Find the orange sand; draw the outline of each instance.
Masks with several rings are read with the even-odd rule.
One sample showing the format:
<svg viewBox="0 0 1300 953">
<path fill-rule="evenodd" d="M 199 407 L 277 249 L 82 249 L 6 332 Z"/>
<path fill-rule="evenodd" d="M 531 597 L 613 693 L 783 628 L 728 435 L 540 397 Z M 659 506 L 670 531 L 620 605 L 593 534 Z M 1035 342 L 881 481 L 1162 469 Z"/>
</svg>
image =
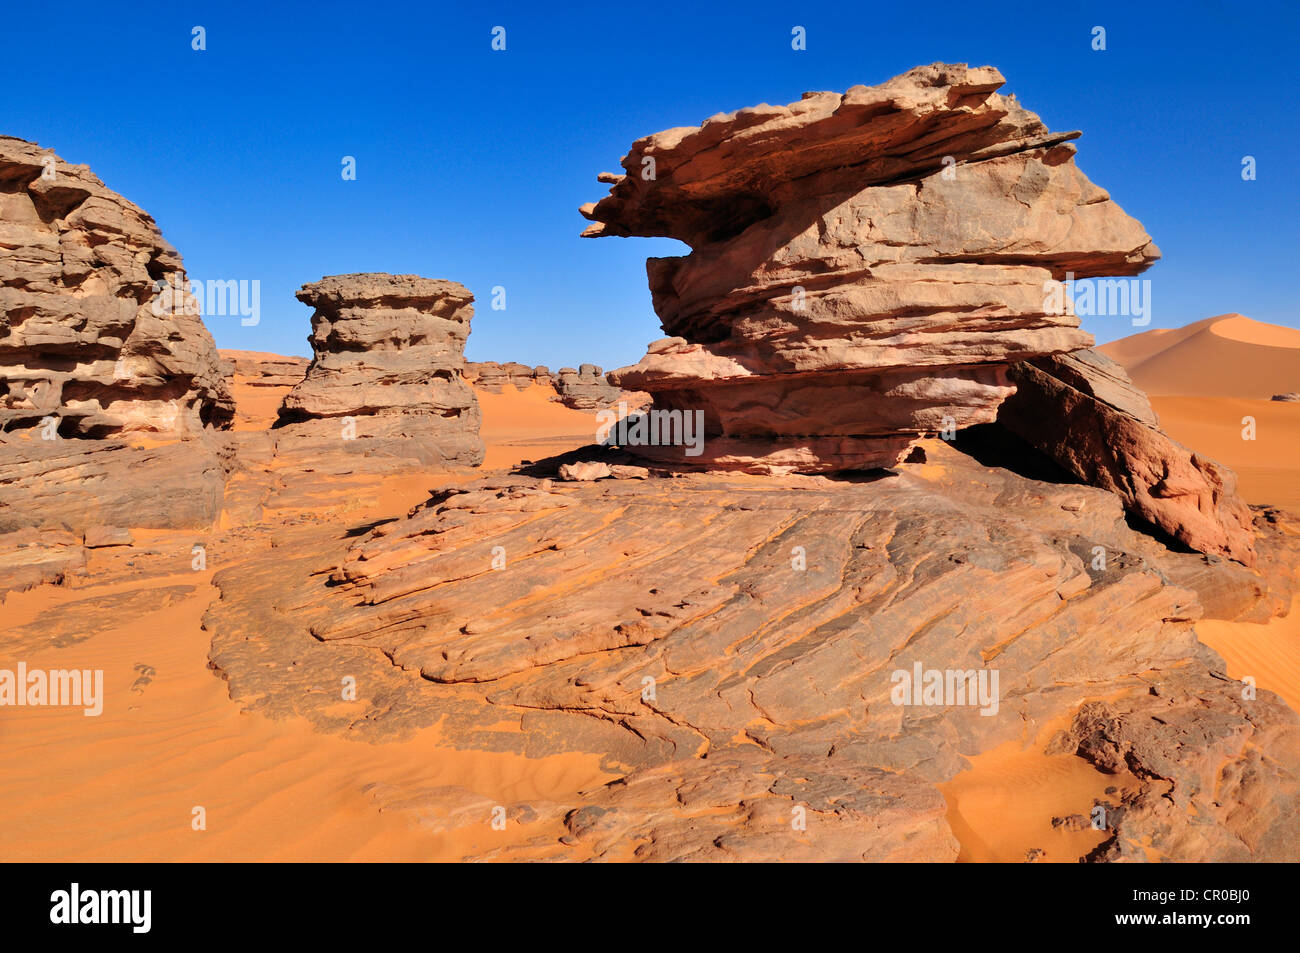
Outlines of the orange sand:
<svg viewBox="0 0 1300 953">
<path fill-rule="evenodd" d="M 1043 755 L 1043 749 L 1052 736 L 1067 726 L 1062 722 L 1043 727 L 1031 742 L 1011 741 L 969 759 L 971 767 L 940 786 L 948 805 L 947 819 L 961 846 L 959 862 L 1025 862 L 1031 850 L 1039 850 L 1038 862 L 1076 862 L 1107 838 L 1107 832 L 1093 830 L 1090 824 L 1080 831 L 1052 827 L 1051 819 L 1080 815 L 1090 820 L 1094 804 L 1119 804 L 1119 793 L 1106 795 L 1106 788 L 1125 788 L 1133 778 L 1104 774 L 1076 755 Z"/>
<path fill-rule="evenodd" d="M 481 435 L 488 447 L 483 469 L 516 467 L 522 460 L 537 460 L 596 442 L 597 420 L 595 411 L 577 411 L 549 399 L 555 393 L 548 387 L 531 383 L 523 392 L 506 385 L 502 394 L 494 394 L 476 387 L 475 391 L 482 413 Z"/>
<path fill-rule="evenodd" d="M 1274 692 L 1283 698 L 1293 710 L 1300 711 L 1300 598 L 1296 598 L 1287 617 L 1273 619 L 1264 624 L 1202 620 L 1196 624 L 1196 630 L 1201 641 L 1210 646 L 1225 659 L 1228 676 L 1237 680 L 1252 675 L 1257 687 Z"/>
<path fill-rule="evenodd" d="M 69 861 L 156 860 L 452 860 L 545 831 L 510 821 L 503 832 L 490 827 L 490 804 L 530 800 L 563 800 L 610 779 L 593 756 L 567 754 L 532 760 L 514 754 L 456 750 L 432 728 L 403 743 L 369 744 L 315 732 L 305 720 L 274 721 L 240 711 L 207 666 L 208 634 L 200 628 L 202 613 L 216 594 L 209 571 L 137 583 L 78 588 L 48 586 L 10 596 L 4 605 L 6 623 L 19 626 L 69 601 L 134 586 L 198 585 L 195 594 L 134 618 L 70 648 L 32 651 L 22 657 L 30 669 L 76 667 L 104 670 L 106 703 L 101 717 L 86 717 L 81 709 L 8 707 L 0 709 L 0 761 L 5 767 L 0 793 L 0 860 Z M 420 807 L 381 809 L 385 793 L 437 787 L 460 788 L 448 804 L 471 806 L 446 832 L 422 825 Z M 156 670 L 151 682 L 132 692 L 138 662 Z M 207 830 L 191 829 L 193 807 L 206 808 Z"/>
<path fill-rule="evenodd" d="M 236 431 L 255 431 L 266 430 L 277 418 L 280 404 L 292 388 L 288 386 L 253 386 L 248 383 L 249 379 L 237 374 L 232 376 L 231 392 L 236 402 L 237 411 L 232 429 Z"/>
<path fill-rule="evenodd" d="M 1238 475 L 1240 493 L 1249 503 L 1274 505 L 1300 512 L 1300 404 L 1243 398 L 1158 396 L 1151 398 L 1162 426 L 1174 439 L 1232 468 Z M 1243 420 L 1253 416 L 1255 423 L 1255 440 L 1243 439 Z"/>
</svg>

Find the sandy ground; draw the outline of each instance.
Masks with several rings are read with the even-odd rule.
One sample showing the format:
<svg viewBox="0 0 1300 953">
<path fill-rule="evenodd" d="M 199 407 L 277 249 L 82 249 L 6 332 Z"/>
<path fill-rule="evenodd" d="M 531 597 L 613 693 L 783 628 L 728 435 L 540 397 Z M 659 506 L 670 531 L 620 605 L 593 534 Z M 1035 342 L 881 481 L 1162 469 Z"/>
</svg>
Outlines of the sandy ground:
<svg viewBox="0 0 1300 953">
<path fill-rule="evenodd" d="M 1108 837 L 1106 831 L 1092 829 L 1092 812 L 1095 805 L 1119 804 L 1119 793 L 1135 780 L 1130 776 L 1106 775 L 1074 755 L 1046 755 L 1041 752 L 1055 733 L 1067 727 L 1064 721 L 1046 725 L 1025 739 L 1009 742 L 970 758 L 971 767 L 940 786 L 948 805 L 947 820 L 962 846 L 958 862 L 1076 862 Z M 1074 817 L 1074 824 L 1052 822 Z"/>
<path fill-rule="evenodd" d="M 480 431 L 487 448 L 483 469 L 490 469 L 515 466 L 524 460 L 538 460 L 577 447 L 596 442 L 597 421 L 595 412 L 573 410 L 549 399 L 553 392 L 549 387 L 533 384 L 520 392 L 507 385 L 501 394 L 493 394 L 479 388 L 474 389 L 483 415 Z"/>
<path fill-rule="evenodd" d="M 1283 698 L 1293 710 L 1300 711 L 1300 599 L 1296 599 L 1288 616 L 1272 619 L 1266 624 L 1214 621 L 1201 621 L 1195 626 L 1200 639 L 1220 654 L 1227 664 L 1228 676 L 1239 680 L 1249 676 L 1254 678 L 1257 688 L 1273 691 Z"/>
<path fill-rule="evenodd" d="M 236 398 L 236 414 L 232 428 L 236 431 L 258 431 L 267 429 L 277 418 L 279 407 L 284 397 L 293 388 L 286 386 L 251 386 L 246 378 L 237 374 L 232 376 L 232 392 Z"/>
<path fill-rule="evenodd" d="M 1300 404 L 1240 398 L 1153 396 L 1152 401 L 1164 429 L 1177 440 L 1205 455 L 1231 467 L 1238 475 L 1240 493 L 1249 503 L 1274 505 L 1300 512 Z M 1254 420 L 1254 439 L 1245 439 L 1247 417 Z"/>
<path fill-rule="evenodd" d="M 6 708 L 0 723 L 0 764 L 5 765 L 0 793 L 0 860 L 451 860 L 492 848 L 496 839 L 537 833 L 515 823 L 498 832 L 490 824 L 492 802 L 565 798 L 607 780 L 594 757 L 569 754 L 531 760 L 507 753 L 458 751 L 431 729 L 404 743 L 372 745 L 316 733 L 304 720 L 274 721 L 239 711 L 207 666 L 208 637 L 199 624 L 206 605 L 217 595 L 205 573 L 194 595 L 142 613 L 74 647 L 25 653 L 28 668 L 103 668 L 109 701 L 101 717 L 86 717 L 79 708 Z M 411 811 L 381 810 L 377 801 L 385 787 L 460 787 L 483 798 L 481 823 L 466 822 L 450 832 L 431 830 Z M 96 589 L 43 589 L 12 596 L 5 612 L 15 624 L 53 609 L 61 601 L 95 595 Z M 147 583 L 152 587 L 170 582 L 194 586 L 193 574 Z M 195 807 L 205 809 L 206 830 L 193 830 Z"/>
</svg>

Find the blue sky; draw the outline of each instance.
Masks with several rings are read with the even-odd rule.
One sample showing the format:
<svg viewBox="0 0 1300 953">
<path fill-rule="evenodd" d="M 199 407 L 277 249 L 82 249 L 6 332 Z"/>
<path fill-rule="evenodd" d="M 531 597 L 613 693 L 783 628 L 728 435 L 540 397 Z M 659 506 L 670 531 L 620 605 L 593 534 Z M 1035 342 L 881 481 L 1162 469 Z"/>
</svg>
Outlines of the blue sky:
<svg viewBox="0 0 1300 953">
<path fill-rule="evenodd" d="M 207 320 L 221 347 L 307 354 L 308 309 L 293 298 L 297 286 L 329 274 L 358 271 L 413 273 L 462 281 L 478 296 L 468 358 L 563 366 L 591 360 L 608 368 L 635 362 L 660 333 L 646 287 L 644 258 L 685 248 L 672 240 L 583 239 L 577 207 L 606 193 L 595 173 L 614 169 L 634 138 L 760 102 L 787 103 L 804 92 L 880 82 L 917 64 L 942 61 L 997 65 L 1020 100 L 1054 129 L 1083 129 L 1077 164 L 1150 231 L 1166 257 L 1152 269 L 1153 327 L 1174 327 L 1229 310 L 1296 327 L 1298 311 L 1286 275 L 1295 273 L 1300 190 L 1294 61 L 1300 17 L 1284 4 L 1215 2 L 1175 4 L 770 3 L 654 5 L 317 3 L 299 10 L 270 3 L 68 3 L 6 18 L 0 132 L 38 141 L 72 162 L 87 163 L 110 186 L 153 214 L 195 278 L 261 280 L 262 322 L 245 328 L 235 316 Z M 1124 318 L 1086 323 L 1102 341 L 1133 332 Z M 807 28 L 807 51 L 790 49 L 793 25 Z M 491 51 L 491 29 L 506 27 L 507 51 Z M 207 51 L 190 49 L 194 25 L 207 29 Z M 1258 179 L 1240 178 L 1245 154 L 1257 157 Z M 1089 47 L 1096 24 L 1107 28 L 1106 52 Z M 344 155 L 357 157 L 357 180 L 340 177 Z M 492 287 L 506 288 L 506 310 L 489 308 Z"/>
</svg>

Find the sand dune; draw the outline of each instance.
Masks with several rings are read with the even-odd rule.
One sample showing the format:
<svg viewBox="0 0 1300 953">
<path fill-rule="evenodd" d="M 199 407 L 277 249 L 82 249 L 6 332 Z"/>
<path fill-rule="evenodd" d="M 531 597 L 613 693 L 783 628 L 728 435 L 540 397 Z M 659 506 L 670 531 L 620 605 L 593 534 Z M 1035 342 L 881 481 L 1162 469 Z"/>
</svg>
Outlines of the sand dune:
<svg viewBox="0 0 1300 953">
<path fill-rule="evenodd" d="M 1097 348 L 1125 366 L 1134 381 L 1150 395 L 1163 429 L 1181 443 L 1236 470 L 1242 495 L 1249 503 L 1274 505 L 1300 510 L 1300 403 L 1270 401 L 1272 394 L 1300 390 L 1300 330 L 1256 321 L 1234 313 L 1209 318 L 1178 329 L 1157 329 L 1112 342 Z M 1254 420 L 1253 439 L 1247 439 L 1249 420 Z"/>
<path fill-rule="evenodd" d="M 1228 397 L 1266 400 L 1276 393 L 1300 391 L 1300 330 L 1259 322 L 1235 313 L 1209 318 L 1176 330 L 1157 329 L 1107 344 L 1097 348 L 1126 367 L 1134 382 L 1150 395 L 1191 395 L 1203 397 Z"/>
</svg>

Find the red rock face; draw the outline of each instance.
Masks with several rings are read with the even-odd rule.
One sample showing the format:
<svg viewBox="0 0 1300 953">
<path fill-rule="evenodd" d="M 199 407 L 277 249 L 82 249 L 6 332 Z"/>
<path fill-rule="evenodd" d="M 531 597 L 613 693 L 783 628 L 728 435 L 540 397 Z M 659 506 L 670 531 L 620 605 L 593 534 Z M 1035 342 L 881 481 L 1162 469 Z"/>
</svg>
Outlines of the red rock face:
<svg viewBox="0 0 1300 953">
<path fill-rule="evenodd" d="M 651 259 L 647 267 L 655 308 L 671 338 L 654 343 L 641 363 L 608 375 L 619 386 L 652 392 L 658 407 L 703 409 L 709 441 L 702 455 L 688 461 L 679 448 L 652 448 L 654 457 L 692 465 L 769 472 L 812 472 L 893 465 L 918 435 L 993 421 L 999 404 L 1012 393 L 1003 368 L 1019 361 L 1090 346 L 1075 317 L 1052 304 L 1068 271 L 1076 278 L 1137 275 L 1160 256 L 1146 231 L 1073 165 L 1075 132 L 1051 133 L 1036 116 L 995 91 L 1004 81 L 995 69 L 936 64 L 915 69 L 878 87 L 854 87 L 844 94 L 814 92 L 787 106 L 760 106 L 710 118 L 699 128 L 672 129 L 637 141 L 622 162 L 626 175 L 601 175 L 613 187 L 606 198 L 581 210 L 594 223 L 583 235 L 668 236 L 692 245 L 686 257 Z"/>
</svg>

